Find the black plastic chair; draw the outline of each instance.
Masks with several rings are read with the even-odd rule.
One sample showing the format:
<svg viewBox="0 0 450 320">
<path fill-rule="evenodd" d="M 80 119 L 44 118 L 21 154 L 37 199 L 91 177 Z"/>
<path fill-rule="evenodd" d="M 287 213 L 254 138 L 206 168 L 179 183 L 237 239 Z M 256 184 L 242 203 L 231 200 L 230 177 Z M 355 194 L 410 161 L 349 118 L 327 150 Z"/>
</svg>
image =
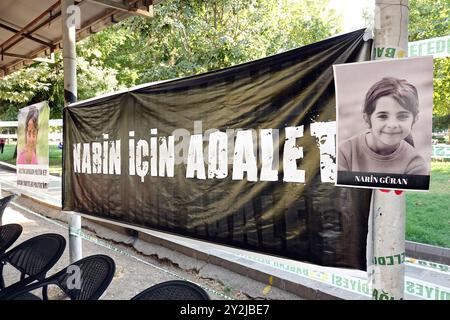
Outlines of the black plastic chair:
<svg viewBox="0 0 450 320">
<path fill-rule="evenodd" d="M 210 300 L 210 298 L 206 291 L 199 286 L 193 283 L 187 281 L 179 280 L 173 280 L 157 284 L 143 291 L 130 300 Z"/>
<path fill-rule="evenodd" d="M 66 242 L 63 236 L 57 234 L 49 233 L 34 237 L 25 241 L 4 253 L 0 258 L 0 298 L 9 292 L 19 289 L 35 281 L 41 280 L 45 279 L 46 274 L 56 263 L 64 252 Z M 8 263 L 20 272 L 20 280 L 5 288 L 3 273 L 3 266 Z"/>
<path fill-rule="evenodd" d="M 0 226 L 0 257 L 4 254 L 7 249 L 18 239 L 21 234 L 23 229 L 21 225 L 17 224 L 6 224 L 8 225 L 4 225 Z"/>
<path fill-rule="evenodd" d="M 113 259 L 105 255 L 98 254 L 90 256 L 77 261 L 55 274 L 43 280 L 20 289 L 13 292 L 10 291 L 4 299 L 7 300 L 37 300 L 40 299 L 29 291 L 41 288 L 46 291 L 43 293 L 43 299 L 48 301 L 47 287 L 50 285 L 56 285 L 72 300 L 98 300 L 112 281 L 115 271 L 115 264 Z M 77 280 L 79 280 L 78 289 L 77 286 Z"/>
<path fill-rule="evenodd" d="M 0 225 L 2 225 L 2 217 L 5 210 L 9 203 L 16 198 L 16 195 L 12 194 L 14 195 L 11 195 L 4 197 L 0 199 Z"/>
</svg>

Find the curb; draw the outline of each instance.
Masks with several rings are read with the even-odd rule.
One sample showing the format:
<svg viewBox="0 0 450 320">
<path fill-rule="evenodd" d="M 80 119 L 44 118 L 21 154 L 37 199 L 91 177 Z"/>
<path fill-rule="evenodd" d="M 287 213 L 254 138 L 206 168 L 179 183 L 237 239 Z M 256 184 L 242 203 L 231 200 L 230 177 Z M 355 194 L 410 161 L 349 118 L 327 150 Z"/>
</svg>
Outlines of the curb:
<svg viewBox="0 0 450 320">
<path fill-rule="evenodd" d="M 436 246 L 420 243 L 410 241 L 406 241 L 405 246 L 406 256 L 414 258 L 442 264 L 450 265 L 450 248 Z"/>
<path fill-rule="evenodd" d="M 151 230 L 137 230 L 133 226 L 129 227 L 122 225 L 117 225 L 107 221 L 100 221 L 96 218 L 80 214 L 86 219 L 83 228 L 87 222 L 92 226 L 96 224 L 124 235 L 132 236 L 145 242 L 156 244 L 183 254 L 190 257 L 218 266 L 260 282 L 269 284 L 280 289 L 294 294 L 306 299 L 315 300 L 366 300 L 370 298 L 312 279 L 288 274 L 270 266 L 258 264 L 243 260 L 219 250 L 212 248 L 205 250 L 205 246 L 201 248 L 194 244 L 180 240 L 172 239 L 172 237 L 167 237 Z M 441 264 L 450 265 L 450 249 L 442 247 L 424 244 L 410 241 L 405 241 L 405 248 L 406 256 L 417 259 L 424 260 Z M 61 210 L 60 207 L 49 204 L 45 200 L 41 200 L 29 195 L 21 194 L 23 196 L 42 205 L 48 206 L 57 210 Z M 97 230 L 94 227 L 95 234 L 99 234 Z M 0 166 L 4 165 L 0 161 Z"/>
<path fill-rule="evenodd" d="M 348 286 L 334 285 L 317 278 L 317 273 L 304 276 L 304 274 L 290 272 L 289 264 L 285 265 L 288 269 L 262 263 L 257 258 L 253 260 L 237 255 L 231 251 L 225 251 L 221 248 L 213 245 L 206 245 L 194 239 L 185 239 L 179 236 L 166 234 L 156 231 L 136 227 L 132 228 L 118 224 L 113 224 L 100 218 L 92 217 L 81 214 L 83 218 L 82 228 L 91 231 L 97 238 L 128 245 L 140 252 L 139 246 L 135 246 L 138 240 L 165 248 L 197 260 L 220 267 L 265 284 L 275 287 L 308 300 L 370 300 L 370 296 L 366 296 L 360 292 L 347 291 Z M 449 253 L 449 249 L 409 242 L 407 246 L 418 252 L 425 247 L 428 252 L 433 251 L 439 253 Z M 344 278 L 354 277 L 347 282 L 361 283 L 366 282 L 359 276 L 339 272 L 336 273 L 336 279 L 340 278 L 343 283 L 348 281 Z M 39 214 L 58 220 L 63 218 L 57 214 L 44 211 Z M 116 235 L 110 234 L 107 230 L 113 231 Z M 33 201 L 32 197 L 25 197 Z M 124 243 L 123 235 L 127 239 Z M 331 272 L 324 270 L 325 274 Z"/>
<path fill-rule="evenodd" d="M 313 300 L 355 300 L 368 299 L 360 295 L 325 284 L 312 279 L 304 278 L 297 276 L 287 276 L 285 273 L 271 267 L 258 264 L 253 266 L 251 262 L 245 262 L 238 258 L 212 248 L 205 251 L 201 250 L 194 245 L 175 240 L 163 238 L 149 230 L 147 232 L 139 231 L 97 220 L 92 220 L 84 216 L 89 221 L 89 225 L 94 228 L 96 235 L 95 224 L 110 229 L 120 234 L 128 236 L 132 233 L 139 239 L 145 242 L 155 244 L 180 253 L 192 258 L 200 260 L 226 269 L 262 283 L 269 283 L 273 286 L 294 294 L 304 299 Z"/>
<path fill-rule="evenodd" d="M 448 248 L 426 244 L 405 240 L 405 254 L 409 257 L 428 261 L 443 264 L 450 265 L 450 248 Z M 9 171 L 16 171 L 16 166 L 0 161 L 0 167 Z M 48 205 L 53 208 L 57 209 L 61 209 L 53 204 L 45 202 L 45 200 L 41 200 L 34 197 L 22 194 L 44 205 Z M 113 224 L 108 224 L 111 226 Z"/>
</svg>

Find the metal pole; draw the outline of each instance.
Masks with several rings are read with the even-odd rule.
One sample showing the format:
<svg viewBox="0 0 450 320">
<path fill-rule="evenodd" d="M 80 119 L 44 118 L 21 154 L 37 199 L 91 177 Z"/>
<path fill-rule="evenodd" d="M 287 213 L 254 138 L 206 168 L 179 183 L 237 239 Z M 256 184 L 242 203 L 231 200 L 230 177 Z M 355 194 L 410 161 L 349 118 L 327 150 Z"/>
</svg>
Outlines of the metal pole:
<svg viewBox="0 0 450 320">
<path fill-rule="evenodd" d="M 79 10 L 74 5 L 74 0 L 61 0 L 62 24 L 63 61 L 64 77 L 64 91 L 65 107 L 70 103 L 76 102 L 77 98 L 77 85 L 76 62 L 76 22 L 79 21 Z M 74 262 L 82 258 L 82 245 L 81 238 L 78 234 L 81 229 L 81 217 L 73 213 L 67 213 L 69 226 L 69 245 L 70 263 Z"/>
<path fill-rule="evenodd" d="M 372 255 L 368 271 L 371 278 L 373 291 L 373 299 L 378 300 L 388 299 L 397 300 L 404 298 L 405 260 L 405 213 L 406 205 L 404 192 L 399 191 L 375 190 L 372 195 L 371 217 L 372 227 Z M 409 15 L 408 0 L 375 0 L 374 46 L 374 60 L 385 59 L 402 58 L 407 56 L 408 40 L 408 25 Z"/>
</svg>

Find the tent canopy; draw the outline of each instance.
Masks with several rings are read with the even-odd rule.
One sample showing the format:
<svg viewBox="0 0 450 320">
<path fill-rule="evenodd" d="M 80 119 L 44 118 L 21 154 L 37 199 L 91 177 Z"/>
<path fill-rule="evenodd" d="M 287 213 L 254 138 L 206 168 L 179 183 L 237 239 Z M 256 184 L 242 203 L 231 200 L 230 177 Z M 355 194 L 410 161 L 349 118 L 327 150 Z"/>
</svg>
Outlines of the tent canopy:
<svg viewBox="0 0 450 320">
<path fill-rule="evenodd" d="M 37 1 L 21 0 L 1 0 L 0 5 L 0 78 L 36 61 L 52 61 L 48 58 L 53 52 L 62 49 L 61 0 L 41 0 Z M 121 21 L 134 14 L 152 17 L 153 6 L 163 1 L 161 0 L 82 0 L 73 2 L 80 10 L 80 27 L 77 31 L 77 41 L 78 41 L 111 25 Z"/>
</svg>

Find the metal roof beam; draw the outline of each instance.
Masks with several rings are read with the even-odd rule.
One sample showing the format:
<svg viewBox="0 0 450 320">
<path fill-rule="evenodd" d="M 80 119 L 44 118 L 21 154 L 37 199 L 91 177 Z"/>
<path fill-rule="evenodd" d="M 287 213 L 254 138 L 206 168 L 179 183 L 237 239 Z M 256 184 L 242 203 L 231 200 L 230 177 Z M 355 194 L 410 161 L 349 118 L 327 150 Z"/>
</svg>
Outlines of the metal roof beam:
<svg viewBox="0 0 450 320">
<path fill-rule="evenodd" d="M 24 37 L 35 42 L 45 45 L 51 48 L 52 49 L 56 48 L 55 47 L 51 42 L 47 42 L 39 39 L 31 35 L 32 34 L 28 32 L 21 35 Z M 9 26 L 1 22 L 0 23 L 0 28 L 2 28 L 11 32 L 15 33 L 20 31 L 20 30 Z"/>
<path fill-rule="evenodd" d="M 149 18 L 153 17 L 153 5 L 149 5 L 148 7 L 148 11 L 137 8 L 137 7 L 126 4 L 115 2 L 111 0 L 87 0 L 88 2 L 108 7 L 138 15 L 143 16 L 147 18 Z"/>
<path fill-rule="evenodd" d="M 83 22 L 83 25 L 81 29 L 77 31 L 77 40 L 85 38 L 87 35 L 97 32 L 91 29 L 94 27 L 98 30 L 102 30 L 106 26 L 116 23 L 126 18 L 127 14 L 130 14 L 134 12 L 119 10 L 117 8 L 108 10 L 102 15 Z M 45 51 L 44 55 L 48 55 L 46 47 L 37 48 L 28 54 L 27 55 L 29 56 L 24 59 L 20 58 L 5 65 L 0 66 L 0 79 L 5 76 L 23 67 L 31 62 L 29 57 L 37 57 Z M 149 10 L 153 9 L 153 6 L 163 2 L 163 0 L 128 0 L 128 5 L 137 8 L 145 7 L 150 9 Z M 61 11 L 58 6 L 57 10 L 53 11 L 50 17 L 36 26 L 32 30 L 28 30 L 27 34 L 32 34 L 39 29 L 55 20 L 61 16 Z M 6 48 L 3 48 L 5 53 L 10 48 L 23 40 L 24 36 L 22 35 Z M 61 39 L 59 39 L 53 42 L 56 51 L 62 48 Z M 78 5 L 90 1 L 88 0 L 74 0 L 75 4 Z M 37 59 L 35 58 L 31 60 L 37 61 Z M 47 62 L 53 62 L 51 60 Z"/>
<path fill-rule="evenodd" d="M 0 53 L 1 56 L 6 56 L 18 58 L 26 60 L 30 60 L 38 62 L 42 62 L 53 63 L 55 62 L 54 55 L 54 53 L 52 53 L 50 58 L 51 59 L 38 57 L 34 58 L 27 56 L 18 54 L 8 53 Z"/>
<path fill-rule="evenodd" d="M 41 23 L 37 26 L 30 30 L 29 33 L 33 33 L 39 29 L 43 26 L 49 23 L 57 18 L 61 15 L 61 11 L 59 9 L 59 11 L 53 14 L 52 15 L 52 16 Z M 21 37 L 17 39 L 12 43 L 8 45 L 9 46 L 3 48 L 4 52 L 8 50 L 20 42 L 25 38 Z"/>
<path fill-rule="evenodd" d="M 60 0 L 59 0 L 55 3 L 36 18 L 27 24 L 27 25 L 17 32 L 11 37 L 2 43 L 0 46 L 5 51 L 7 51 L 12 45 L 9 44 L 13 43 L 13 45 L 17 43 L 17 41 L 15 42 L 13 41 L 20 39 L 22 35 L 28 31 L 31 33 L 34 31 L 29 31 L 29 29 L 44 17 L 49 13 L 47 12 L 52 12 L 52 11 L 60 6 Z M 10 45 L 9 47 L 7 46 Z"/>
<path fill-rule="evenodd" d="M 44 26 L 50 23 L 61 16 L 60 0 L 58 0 L 58 2 L 54 4 L 51 8 L 46 10 L 40 17 L 45 15 L 50 12 L 50 17 L 45 20 L 36 26 L 27 33 L 31 34 L 38 30 Z M 6 47 L 0 46 L 3 50 L 3 51 L 7 51 L 14 46 L 23 40 L 23 34 L 22 37 L 20 37 Z M 80 1 L 74 1 L 74 4 L 78 5 L 87 0 L 82 0 Z M 56 48 L 56 47 L 57 46 L 52 44 L 52 47 L 50 47 L 52 50 Z M 59 10 L 53 13 L 52 14 L 52 11 L 57 9 Z M 36 22 L 39 19 L 35 19 Z"/>
<path fill-rule="evenodd" d="M 6 56 L 18 58 L 30 60 L 33 60 L 27 56 L 18 54 L 10 53 L 0 52 L 1 57 L 2 56 Z"/>
</svg>

